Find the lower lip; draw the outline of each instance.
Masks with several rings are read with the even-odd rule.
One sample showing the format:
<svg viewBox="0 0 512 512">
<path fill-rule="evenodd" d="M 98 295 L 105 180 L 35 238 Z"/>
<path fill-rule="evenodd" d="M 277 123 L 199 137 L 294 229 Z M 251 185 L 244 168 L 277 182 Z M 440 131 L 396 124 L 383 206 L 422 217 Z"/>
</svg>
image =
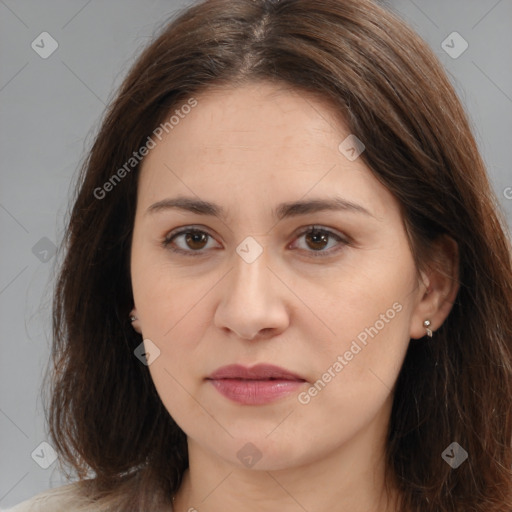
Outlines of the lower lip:
<svg viewBox="0 0 512 512">
<path fill-rule="evenodd" d="M 209 379 L 212 384 L 220 394 L 238 403 L 246 405 L 259 405 L 269 403 L 292 393 L 304 384 L 304 381 L 279 380 L 262 380 L 222 379 Z"/>
</svg>

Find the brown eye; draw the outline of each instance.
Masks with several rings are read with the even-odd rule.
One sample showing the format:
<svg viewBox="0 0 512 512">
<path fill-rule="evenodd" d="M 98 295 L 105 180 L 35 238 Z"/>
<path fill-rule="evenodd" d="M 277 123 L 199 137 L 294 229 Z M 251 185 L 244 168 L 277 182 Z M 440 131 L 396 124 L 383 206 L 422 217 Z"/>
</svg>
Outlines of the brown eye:
<svg viewBox="0 0 512 512">
<path fill-rule="evenodd" d="M 314 226 L 310 226 L 299 235 L 298 238 L 305 237 L 306 247 L 301 249 L 314 257 L 318 257 L 329 256 L 340 250 L 345 246 L 349 244 L 349 240 L 328 229 L 324 229 Z M 206 254 L 209 239 L 214 239 L 211 235 L 203 230 L 187 228 L 176 232 L 171 232 L 162 243 L 164 247 L 168 248 L 174 252 L 190 256 L 201 256 Z M 329 244 L 333 239 L 341 247 L 327 250 L 324 250 Z M 175 243 L 180 239 L 182 240 L 180 244 Z"/>
<path fill-rule="evenodd" d="M 314 257 L 318 257 L 329 256 L 343 248 L 344 246 L 349 244 L 349 241 L 343 237 L 330 230 L 324 229 L 315 226 L 311 226 L 300 234 L 298 238 L 305 236 L 306 247 L 305 251 L 309 253 Z M 342 247 L 340 248 L 336 248 L 332 250 L 324 250 L 332 238 Z"/>
<path fill-rule="evenodd" d="M 317 231 L 311 231 L 306 234 L 306 240 L 308 244 L 313 244 L 309 246 L 315 250 L 320 250 L 325 248 L 328 243 L 329 235 L 327 235 L 323 232 Z"/>
<path fill-rule="evenodd" d="M 203 249 L 206 244 L 208 235 L 206 233 L 198 232 L 187 232 L 184 240 L 188 247 L 192 249 L 197 250 Z"/>
<path fill-rule="evenodd" d="M 204 250 L 207 244 L 208 239 L 212 238 L 207 232 L 195 229 L 185 229 L 168 235 L 163 242 L 163 246 L 169 248 L 175 252 L 182 253 L 193 256 L 198 256 L 204 254 Z M 177 248 L 168 246 L 175 245 L 175 240 L 180 238 L 184 241 Z"/>
</svg>

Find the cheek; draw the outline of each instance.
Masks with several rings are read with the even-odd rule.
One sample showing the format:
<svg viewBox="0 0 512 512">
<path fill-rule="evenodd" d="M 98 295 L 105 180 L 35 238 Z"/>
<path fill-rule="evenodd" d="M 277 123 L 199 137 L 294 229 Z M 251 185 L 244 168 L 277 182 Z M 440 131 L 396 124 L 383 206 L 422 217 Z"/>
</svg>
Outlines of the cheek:
<svg viewBox="0 0 512 512">
<path fill-rule="evenodd" d="M 331 355 L 333 369 L 330 364 L 327 368 L 338 376 L 331 381 L 337 383 L 332 386 L 334 393 L 338 392 L 338 399 L 343 401 L 346 390 L 350 389 L 350 395 L 357 399 L 382 396 L 391 392 L 400 369 L 409 343 L 407 313 L 403 307 L 400 312 L 395 314 L 392 319 L 384 313 L 378 320 L 374 320 L 358 330 L 357 334 L 345 340 L 337 352 Z M 327 380 L 331 376 L 324 371 L 322 380 Z M 387 309 L 388 313 L 395 310 Z"/>
<path fill-rule="evenodd" d="M 295 425 L 304 431 L 313 431 L 328 451 L 332 443 L 343 443 L 371 424 L 383 424 L 388 420 L 391 409 L 394 385 L 403 362 L 409 341 L 408 332 L 408 317 L 410 313 L 405 305 L 399 312 L 394 311 L 386 318 L 389 323 L 373 319 L 358 326 L 352 325 L 352 336 L 348 334 L 339 337 L 337 343 L 329 347 L 325 346 L 320 362 L 317 354 L 310 352 L 309 359 L 315 367 L 315 381 L 297 396 L 297 405 L 293 416 Z M 381 313 L 386 314 L 387 308 L 376 309 Z M 354 324 L 360 320 L 353 319 Z"/>
<path fill-rule="evenodd" d="M 327 337 L 319 337 L 315 352 L 310 348 L 306 356 L 314 368 L 315 384 L 304 396 L 303 402 L 316 402 L 315 407 L 328 409 L 334 406 L 344 407 L 357 417 L 364 412 L 375 413 L 375 407 L 382 405 L 392 390 L 404 359 L 410 339 L 410 322 L 414 307 L 413 294 L 416 272 L 413 262 L 405 250 L 402 257 L 381 259 L 372 265 L 360 267 L 358 271 L 354 268 L 345 282 L 338 282 L 332 289 L 330 300 L 325 302 L 323 312 L 329 312 L 330 326 L 335 333 Z"/>
<path fill-rule="evenodd" d="M 394 257 L 382 253 L 379 258 L 373 258 L 368 255 L 363 255 L 358 262 L 344 268 L 342 273 L 338 274 L 336 281 L 331 281 L 323 291 L 323 299 L 316 304 L 316 310 L 323 312 L 331 327 L 330 344 L 340 350 L 350 350 L 350 343 L 357 338 L 363 348 L 373 340 L 372 347 L 382 345 L 381 339 L 387 339 L 386 350 L 392 348 L 396 341 L 400 346 L 408 335 L 408 325 L 416 273 L 412 259 L 405 252 L 401 258 L 398 252 Z M 318 290 L 317 296 L 321 297 L 322 293 Z"/>
<path fill-rule="evenodd" d="M 212 311 L 208 299 L 208 295 L 217 280 L 205 278 L 184 283 L 181 279 L 172 279 L 167 277 L 156 280 L 153 286 L 148 281 L 146 292 L 141 295 L 140 307 L 142 314 L 144 335 L 153 336 L 168 350 L 171 348 L 182 357 L 188 352 L 193 351 L 195 346 L 203 337 L 202 333 L 207 326 L 212 324 Z"/>
<path fill-rule="evenodd" d="M 138 246 L 134 244 L 131 267 L 132 285 L 135 304 L 141 320 L 145 336 L 153 336 L 162 340 L 167 337 L 178 322 L 190 322 L 188 317 L 195 314 L 194 309 L 215 283 L 215 276 L 210 273 L 205 273 L 201 275 L 191 267 L 180 266 L 170 263 L 163 248 L 149 246 L 141 242 Z"/>
</svg>

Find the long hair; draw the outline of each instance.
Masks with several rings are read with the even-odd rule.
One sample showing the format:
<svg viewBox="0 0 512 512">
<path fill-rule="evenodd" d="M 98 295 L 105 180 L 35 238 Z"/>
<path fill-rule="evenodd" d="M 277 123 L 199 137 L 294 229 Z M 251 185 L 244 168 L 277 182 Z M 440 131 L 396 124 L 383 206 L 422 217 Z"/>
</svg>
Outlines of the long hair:
<svg viewBox="0 0 512 512">
<path fill-rule="evenodd" d="M 413 257 L 419 269 L 435 259 L 434 240 L 445 235 L 458 243 L 460 288 L 451 312 L 430 343 L 411 341 L 396 384 L 386 447 L 387 473 L 400 488 L 402 512 L 447 512 L 451 511 L 508 512 L 512 509 L 512 284 L 511 249 L 505 225 L 465 113 L 441 65 L 426 43 L 395 15 L 369 0 L 206 0 L 178 13 L 140 54 L 105 113 L 101 126 L 82 166 L 63 244 L 65 252 L 54 293 L 51 388 L 47 419 L 51 438 L 63 462 L 75 471 L 89 500 L 116 510 L 158 510 L 178 490 L 188 463 L 186 436 L 162 405 L 147 369 L 132 353 L 142 339 L 131 327 L 128 316 L 133 304 L 129 260 L 140 161 L 125 165 L 173 111 L 207 89 L 262 80 L 285 84 L 327 100 L 366 147 L 360 158 L 400 203 Z M 455 470 L 444 461 L 441 453 L 455 441 L 469 454 L 467 460 Z"/>
</svg>

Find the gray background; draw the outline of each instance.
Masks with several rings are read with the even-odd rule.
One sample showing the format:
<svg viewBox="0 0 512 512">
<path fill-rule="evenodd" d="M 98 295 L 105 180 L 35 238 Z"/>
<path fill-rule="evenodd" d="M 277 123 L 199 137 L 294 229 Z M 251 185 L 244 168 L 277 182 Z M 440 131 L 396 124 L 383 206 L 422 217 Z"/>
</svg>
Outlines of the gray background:
<svg viewBox="0 0 512 512">
<path fill-rule="evenodd" d="M 0 508 L 9 507 L 43 490 L 65 483 L 54 463 L 44 470 L 39 464 L 51 461 L 51 451 L 41 443 L 46 440 L 40 391 L 42 375 L 49 356 L 51 292 L 55 276 L 57 256 L 53 252 L 61 240 L 71 190 L 79 164 L 91 142 L 105 107 L 132 62 L 166 17 L 177 9 L 189 5 L 189 1 L 79 0 L 0 0 L 0 229 L 0 327 L 1 331 L 0 390 Z M 432 47 L 444 65 L 470 116 L 477 140 L 508 223 L 512 227 L 512 136 L 512 0 L 391 0 L 386 3 L 412 25 Z M 440 45 L 455 30 L 468 42 L 469 48 L 457 58 L 450 57 Z M 58 43 L 57 51 L 44 60 L 30 45 L 43 32 L 48 32 Z M 461 40 L 448 40 L 452 53 L 461 49 Z"/>
</svg>

